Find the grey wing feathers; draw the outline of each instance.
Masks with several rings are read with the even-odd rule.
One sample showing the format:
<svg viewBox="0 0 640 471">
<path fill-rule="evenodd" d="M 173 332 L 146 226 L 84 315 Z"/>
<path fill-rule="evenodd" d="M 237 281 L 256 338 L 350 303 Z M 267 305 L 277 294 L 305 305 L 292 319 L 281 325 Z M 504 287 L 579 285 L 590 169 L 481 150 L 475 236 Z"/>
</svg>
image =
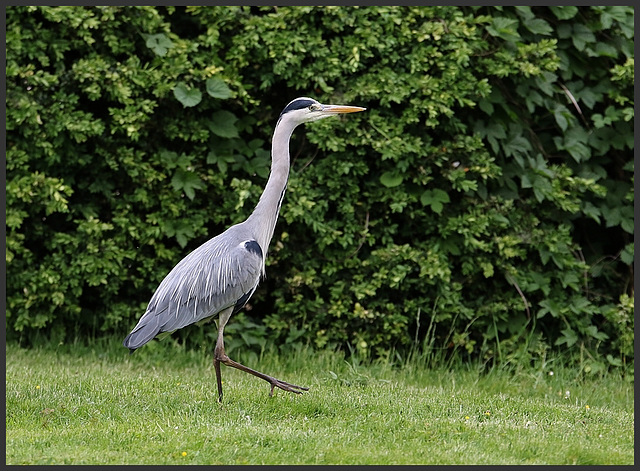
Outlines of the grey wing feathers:
<svg viewBox="0 0 640 471">
<path fill-rule="evenodd" d="M 251 238 L 232 237 L 232 233 L 225 233 L 212 239 L 195 250 L 176 265 L 160 284 L 150 301 L 146 311 L 134 329 L 124 340 L 124 345 L 133 350 L 140 347 L 162 332 L 171 332 L 183 327 L 206 319 L 229 307 L 239 305 L 238 310 L 246 302 L 255 289 L 264 270 L 264 259 L 262 250 L 257 242 Z"/>
</svg>

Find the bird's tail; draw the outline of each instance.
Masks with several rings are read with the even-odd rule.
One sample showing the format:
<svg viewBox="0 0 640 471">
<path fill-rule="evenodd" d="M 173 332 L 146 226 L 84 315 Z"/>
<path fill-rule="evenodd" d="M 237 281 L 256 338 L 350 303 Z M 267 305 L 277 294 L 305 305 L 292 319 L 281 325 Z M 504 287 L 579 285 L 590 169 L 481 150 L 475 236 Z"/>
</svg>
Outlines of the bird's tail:
<svg viewBox="0 0 640 471">
<path fill-rule="evenodd" d="M 159 320 L 157 316 L 147 316 L 145 315 L 140 321 L 129 335 L 124 339 L 123 344 L 125 347 L 129 348 L 131 353 L 151 340 L 160 332 L 161 327 L 159 324 Z M 150 317 L 147 319 L 144 317 Z"/>
</svg>

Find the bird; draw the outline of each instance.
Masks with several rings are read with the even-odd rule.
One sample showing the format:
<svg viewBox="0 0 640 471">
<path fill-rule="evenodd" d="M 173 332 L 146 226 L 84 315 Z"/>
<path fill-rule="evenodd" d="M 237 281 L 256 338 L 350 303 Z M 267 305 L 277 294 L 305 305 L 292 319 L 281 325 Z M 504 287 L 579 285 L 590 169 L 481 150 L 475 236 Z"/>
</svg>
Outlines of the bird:
<svg viewBox="0 0 640 471">
<path fill-rule="evenodd" d="M 322 104 L 313 98 L 299 97 L 288 103 L 280 114 L 272 136 L 271 167 L 265 188 L 253 211 L 247 219 L 230 227 L 220 234 L 208 240 L 179 261 L 160 283 L 151 298 L 145 312 L 122 343 L 132 353 L 156 337 L 161 338 L 191 324 L 201 324 L 217 317 L 218 333 L 213 358 L 217 384 L 218 401 L 222 402 L 223 395 L 220 363 L 238 369 L 267 381 L 271 386 L 269 396 L 273 396 L 274 388 L 298 394 L 310 389 L 280 380 L 245 366 L 233 360 L 225 353 L 223 331 L 231 316 L 240 311 L 254 293 L 260 281 L 265 276 L 265 260 L 274 231 L 287 185 L 290 169 L 290 139 L 295 128 L 301 124 L 343 114 L 365 111 L 363 107 L 355 106 Z"/>
</svg>

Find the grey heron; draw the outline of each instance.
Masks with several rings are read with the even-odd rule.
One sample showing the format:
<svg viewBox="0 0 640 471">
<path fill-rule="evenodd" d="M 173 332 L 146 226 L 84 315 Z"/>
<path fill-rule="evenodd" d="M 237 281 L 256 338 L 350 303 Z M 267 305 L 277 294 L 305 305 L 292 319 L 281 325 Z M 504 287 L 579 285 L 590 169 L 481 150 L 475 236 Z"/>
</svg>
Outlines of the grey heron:
<svg viewBox="0 0 640 471">
<path fill-rule="evenodd" d="M 289 142 L 294 129 L 301 124 L 340 114 L 364 111 L 363 107 L 336 105 L 325 105 L 307 97 L 300 97 L 293 100 L 284 108 L 278 119 L 272 139 L 272 158 L 270 174 L 263 192 L 253 212 L 245 221 L 232 226 L 222 233 L 202 244 L 179 262 L 162 281 L 153 295 L 144 314 L 123 343 L 131 353 L 160 334 L 173 332 L 188 325 L 218 317 L 218 334 L 214 352 L 214 360 L 219 402 L 223 398 L 220 363 L 236 368 L 263 379 L 271 384 L 270 397 L 275 387 L 298 394 L 309 389 L 285 382 L 247 367 L 229 358 L 224 349 L 223 331 L 231 316 L 242 309 L 256 289 L 261 278 L 265 273 L 265 260 L 269 244 L 272 238 L 289 176 L 290 164 Z"/>
</svg>

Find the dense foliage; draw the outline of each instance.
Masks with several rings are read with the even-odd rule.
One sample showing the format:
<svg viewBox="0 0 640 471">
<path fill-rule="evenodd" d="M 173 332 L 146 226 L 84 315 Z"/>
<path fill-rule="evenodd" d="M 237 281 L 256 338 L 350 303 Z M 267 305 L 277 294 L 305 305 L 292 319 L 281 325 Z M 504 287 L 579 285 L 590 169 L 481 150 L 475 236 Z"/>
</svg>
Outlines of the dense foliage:
<svg viewBox="0 0 640 471">
<path fill-rule="evenodd" d="M 542 356 L 552 347 L 573 353 L 587 372 L 633 363 L 633 7 L 7 7 L 7 332 L 24 340 L 37 330 L 57 338 L 118 332 L 125 336 L 143 311 L 157 284 L 186 253 L 252 211 L 268 175 L 270 136 L 282 106 L 297 96 L 312 96 L 324 102 L 367 106 L 367 113 L 314 123 L 296 131 L 292 142 L 292 174 L 270 251 L 266 277 L 247 308 L 227 329 L 230 345 L 308 342 L 316 346 L 347 346 L 374 356 L 418 346 L 456 352 L 493 362 Z M 186 329 L 181 337 L 201 338 L 206 329 Z"/>
</svg>

